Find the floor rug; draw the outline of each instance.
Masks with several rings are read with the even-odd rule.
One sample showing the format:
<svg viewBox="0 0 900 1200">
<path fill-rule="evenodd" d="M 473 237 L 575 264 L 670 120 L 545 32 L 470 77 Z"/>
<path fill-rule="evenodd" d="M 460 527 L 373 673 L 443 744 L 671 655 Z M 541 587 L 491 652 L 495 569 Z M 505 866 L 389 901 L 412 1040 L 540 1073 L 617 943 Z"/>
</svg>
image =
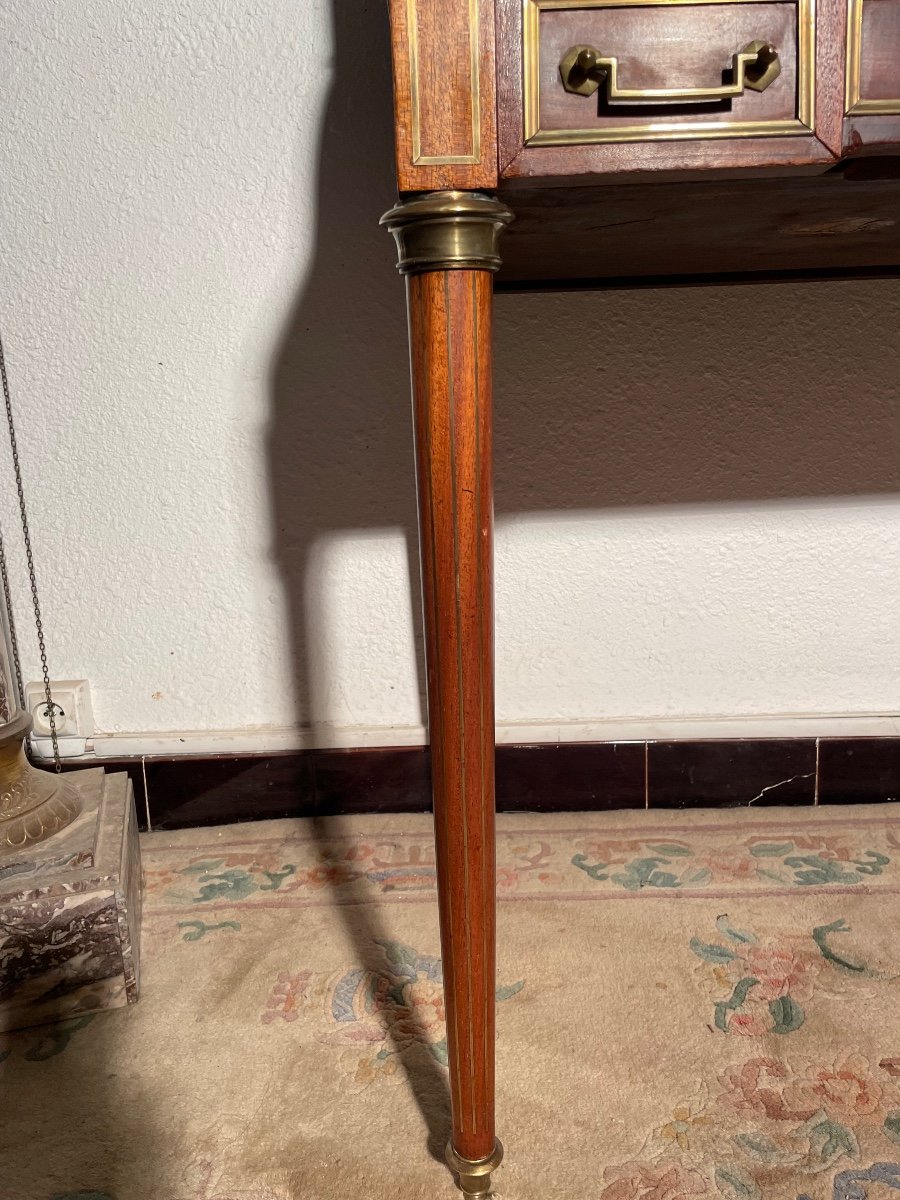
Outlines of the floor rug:
<svg viewBox="0 0 900 1200">
<path fill-rule="evenodd" d="M 876 806 L 503 816 L 499 817 L 498 1128 L 508 1156 L 495 1178 L 497 1194 L 510 1200 L 900 1200 L 900 804 Z M 3 1200 L 206 1200 L 451 1199 L 456 1193 L 440 1155 L 447 1135 L 446 1053 L 430 818 L 388 815 L 320 821 L 278 821 L 144 836 L 143 993 L 138 1005 L 0 1039 L 0 1195 Z"/>
</svg>

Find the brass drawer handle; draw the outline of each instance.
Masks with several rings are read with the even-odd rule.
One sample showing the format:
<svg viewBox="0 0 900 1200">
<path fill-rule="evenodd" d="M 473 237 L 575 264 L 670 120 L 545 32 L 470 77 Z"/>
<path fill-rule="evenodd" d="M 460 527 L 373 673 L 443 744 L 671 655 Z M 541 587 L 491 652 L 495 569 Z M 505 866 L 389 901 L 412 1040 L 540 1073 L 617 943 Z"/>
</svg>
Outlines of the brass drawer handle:
<svg viewBox="0 0 900 1200">
<path fill-rule="evenodd" d="M 590 96 L 605 84 L 607 101 L 633 103 L 705 102 L 725 100 L 743 94 L 745 87 L 761 93 L 779 76 L 781 68 L 777 49 L 765 41 L 753 41 L 732 56 L 732 82 L 716 87 L 641 89 L 621 88 L 618 83 L 618 61 L 616 57 L 602 55 L 592 46 L 583 45 L 571 47 L 560 61 L 560 72 L 566 92 Z"/>
</svg>

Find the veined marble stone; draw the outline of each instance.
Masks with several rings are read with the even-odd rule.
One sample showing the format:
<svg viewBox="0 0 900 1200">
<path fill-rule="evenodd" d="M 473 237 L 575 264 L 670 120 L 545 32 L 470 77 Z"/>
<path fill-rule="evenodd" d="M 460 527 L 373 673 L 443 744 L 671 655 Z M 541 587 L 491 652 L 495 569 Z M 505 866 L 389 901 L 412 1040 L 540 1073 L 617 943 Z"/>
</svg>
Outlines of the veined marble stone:
<svg viewBox="0 0 900 1200">
<path fill-rule="evenodd" d="M 139 985 L 139 945 L 142 883 L 140 854 L 131 784 L 125 772 L 110 774 L 100 769 L 78 772 L 73 778 L 83 798 L 83 811 L 72 824 L 42 842 L 19 851 L 0 852 L 0 1032 L 50 1022 L 101 1009 L 121 1006 L 137 1001 Z"/>
</svg>

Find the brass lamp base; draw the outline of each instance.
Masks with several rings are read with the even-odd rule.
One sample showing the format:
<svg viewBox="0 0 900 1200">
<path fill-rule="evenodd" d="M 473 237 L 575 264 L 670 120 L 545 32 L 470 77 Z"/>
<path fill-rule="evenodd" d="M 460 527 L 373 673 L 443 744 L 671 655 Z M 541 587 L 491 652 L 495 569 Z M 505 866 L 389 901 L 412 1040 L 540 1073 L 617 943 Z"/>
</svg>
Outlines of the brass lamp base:
<svg viewBox="0 0 900 1200">
<path fill-rule="evenodd" d="M 60 775 L 37 769 L 28 762 L 24 750 L 24 738 L 31 728 L 32 719 L 29 713 L 19 713 L 9 722 L 0 727 L 0 856 L 42 841 L 71 824 L 82 811 L 82 799 L 72 781 Z"/>
<path fill-rule="evenodd" d="M 446 1154 L 448 1164 L 457 1175 L 460 1189 L 467 1200 L 484 1200 L 491 1195 L 491 1174 L 501 1163 L 503 1156 L 503 1147 L 499 1140 L 495 1140 L 494 1151 L 487 1157 L 480 1160 L 469 1160 L 462 1157 L 453 1148 L 452 1143 L 448 1143 Z"/>
</svg>

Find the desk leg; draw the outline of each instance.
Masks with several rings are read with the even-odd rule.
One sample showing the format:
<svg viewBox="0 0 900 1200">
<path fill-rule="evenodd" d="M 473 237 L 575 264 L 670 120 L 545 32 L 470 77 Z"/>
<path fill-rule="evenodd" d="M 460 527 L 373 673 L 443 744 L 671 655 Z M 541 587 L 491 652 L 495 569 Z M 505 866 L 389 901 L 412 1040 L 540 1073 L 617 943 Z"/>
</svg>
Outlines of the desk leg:
<svg viewBox="0 0 900 1200">
<path fill-rule="evenodd" d="M 425 621 L 430 733 L 442 951 L 453 1132 L 447 1156 L 467 1197 L 486 1197 L 491 1191 L 491 1171 L 498 1166 L 503 1151 L 495 1138 L 494 1101 L 495 991 L 494 697 L 493 692 L 491 340 L 492 282 L 490 270 L 455 267 L 409 273 L 407 287 Z"/>
</svg>

